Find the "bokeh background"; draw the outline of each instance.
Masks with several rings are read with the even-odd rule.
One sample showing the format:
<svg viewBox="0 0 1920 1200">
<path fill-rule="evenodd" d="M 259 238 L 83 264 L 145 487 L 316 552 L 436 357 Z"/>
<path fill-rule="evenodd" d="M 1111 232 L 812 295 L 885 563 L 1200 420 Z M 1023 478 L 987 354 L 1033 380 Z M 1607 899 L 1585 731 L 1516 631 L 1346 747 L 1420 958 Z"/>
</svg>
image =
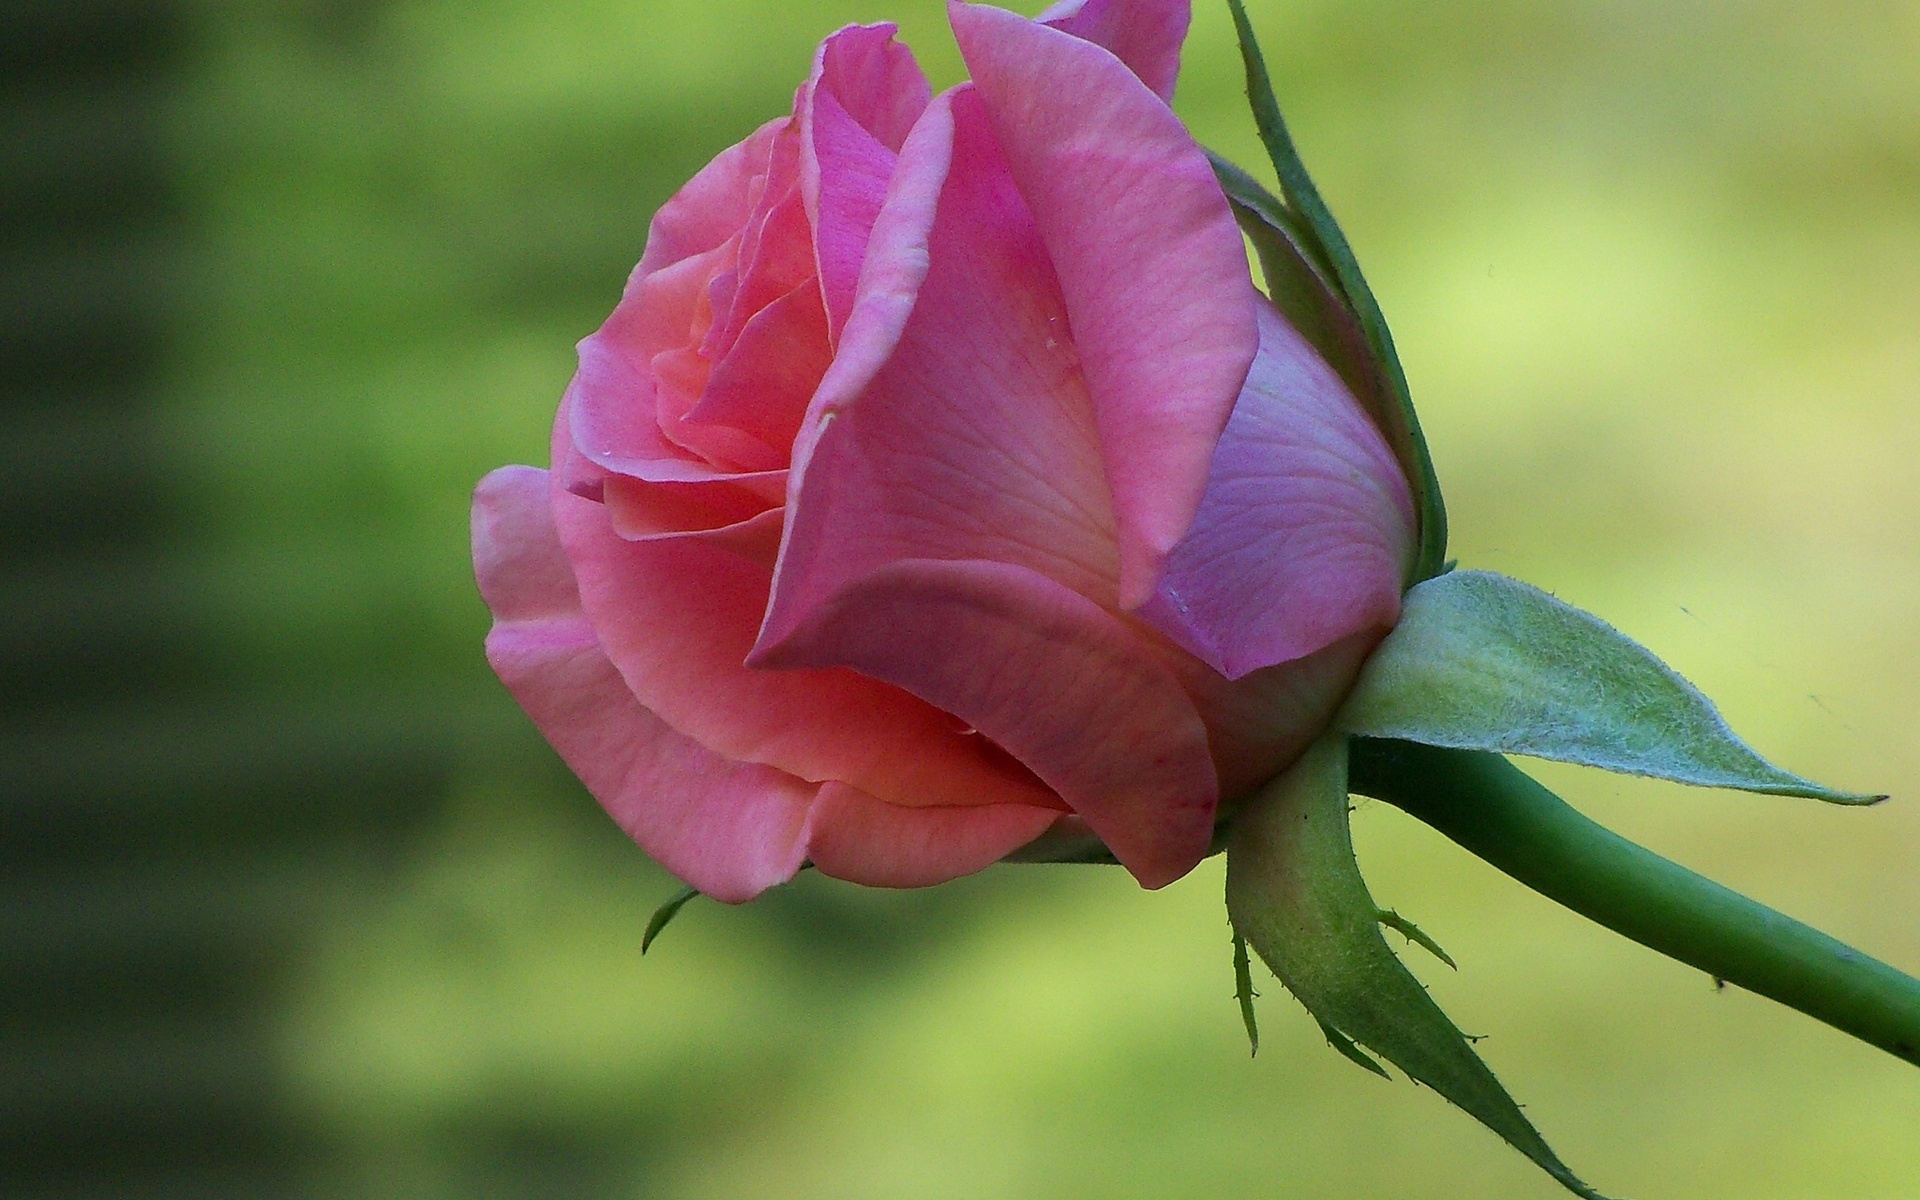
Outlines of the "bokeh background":
<svg viewBox="0 0 1920 1200">
<path fill-rule="evenodd" d="M 656 206 L 709 156 L 785 106 L 818 37 L 846 20 L 897 18 L 938 84 L 961 74 L 936 0 L 10 0 L 0 11 L 0 1195 L 35 1197 L 1556 1197 L 1555 1185 L 1431 1093 L 1364 1075 L 1336 1056 L 1276 984 L 1265 987 L 1263 1050 L 1250 1062 L 1235 1013 L 1218 861 L 1156 895 L 1098 868 L 1004 868 L 925 894 L 870 893 L 809 878 L 742 910 L 696 903 L 642 962 L 640 929 L 674 885 L 602 817 L 487 674 L 466 554 L 467 490 L 494 464 L 544 461 L 547 425 L 578 339 L 611 307 Z M 1548 781 L 1608 824 L 1908 969 L 1920 969 L 1920 9 L 1908 0 L 1353 0 L 1262 0 L 1252 5 L 1299 138 L 1392 319 L 1452 505 L 1459 558 L 1541 583 L 1641 638 L 1704 686 L 1759 746 L 1796 770 L 1898 798 L 1866 813 L 1548 769 Z M 1390 808 L 1366 803 L 1355 830 L 1374 891 L 1445 943 L 1463 969 L 1412 962 L 1572 1165 L 1605 1190 L 1646 1200 L 1920 1196 L 1920 1074 L 1818 1025 L 1645 952 L 1521 889 Z M 1201 0 L 1178 107 L 1205 142 L 1257 164 L 1222 4 Z"/>
</svg>

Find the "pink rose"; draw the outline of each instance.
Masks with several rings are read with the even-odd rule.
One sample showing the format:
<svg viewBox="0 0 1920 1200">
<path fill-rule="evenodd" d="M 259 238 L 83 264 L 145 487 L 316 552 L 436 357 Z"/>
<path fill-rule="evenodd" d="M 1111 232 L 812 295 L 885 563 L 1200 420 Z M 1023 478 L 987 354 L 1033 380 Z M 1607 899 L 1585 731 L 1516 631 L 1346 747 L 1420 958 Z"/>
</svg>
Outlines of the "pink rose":
<svg viewBox="0 0 1920 1200">
<path fill-rule="evenodd" d="M 882 887 L 928 885 L 978 870 L 1050 831 L 1098 838 L 1147 887 L 1167 884 L 1207 853 L 1218 811 L 1290 763 L 1323 728 L 1366 653 L 1395 620 L 1415 523 L 1407 485 L 1386 442 L 1336 376 L 1253 287 L 1239 232 L 1205 158 L 1168 106 L 1189 14 L 1186 0 L 1068 0 L 1036 20 L 956 1 L 950 21 L 974 80 L 935 97 L 891 25 L 847 27 L 824 41 L 792 111 L 716 158 L 661 209 L 617 309 L 586 341 L 554 425 L 551 472 L 508 466 L 481 482 L 474 503 L 475 571 L 494 617 L 489 661 L 548 739 L 625 830 L 666 867 L 710 896 L 741 902 L 811 862 L 826 874 Z"/>
</svg>

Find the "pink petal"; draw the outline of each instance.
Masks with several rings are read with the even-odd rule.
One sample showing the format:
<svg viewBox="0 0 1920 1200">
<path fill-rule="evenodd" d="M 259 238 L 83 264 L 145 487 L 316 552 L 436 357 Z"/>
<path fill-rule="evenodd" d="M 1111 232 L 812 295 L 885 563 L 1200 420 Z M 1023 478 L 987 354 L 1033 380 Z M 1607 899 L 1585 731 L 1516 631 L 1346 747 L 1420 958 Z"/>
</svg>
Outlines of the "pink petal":
<svg viewBox="0 0 1920 1200">
<path fill-rule="evenodd" d="M 792 446 L 809 403 L 832 358 L 819 286 L 810 278 L 757 312 L 744 326 L 729 353 L 716 364 L 709 377 L 705 393 L 686 418 L 689 422 L 718 424 L 759 440 L 771 465 L 783 467 L 790 461 Z"/>
<path fill-rule="evenodd" d="M 625 352 L 612 341 L 596 333 L 579 344 L 579 366 L 561 402 L 556 433 L 565 437 L 565 448 L 556 448 L 555 466 L 570 482 L 580 475 L 579 466 L 570 460 L 577 458 L 600 473 L 611 472 L 640 479 L 666 482 L 735 481 L 768 474 L 764 467 L 716 465 L 664 437 L 654 401 L 655 385 L 650 366 Z M 742 448 L 758 444 L 740 433 Z"/>
<path fill-rule="evenodd" d="M 1180 51 L 1189 27 L 1191 13 L 1189 0 L 1061 0 L 1034 20 L 1106 48 L 1127 65 L 1146 85 L 1170 104 L 1180 66 Z"/>
<path fill-rule="evenodd" d="M 755 439 L 720 426 L 687 429 L 680 421 L 697 403 L 708 383 L 708 363 L 695 349 L 715 333 L 713 300 L 730 278 L 735 286 L 725 303 L 750 303 L 754 289 L 772 282 L 735 279 L 738 255 L 748 232 L 764 234 L 758 213 L 772 173 L 774 186 L 793 190 L 797 176 L 797 132 L 788 118 L 765 125 L 751 137 L 717 157 L 658 212 L 650 230 L 647 250 L 629 280 L 620 302 L 601 328 L 579 344 L 580 365 L 566 395 L 580 455 L 603 469 L 647 479 L 690 480 L 783 466 Z M 768 255 L 757 243 L 748 270 Z"/>
<path fill-rule="evenodd" d="M 542 621 L 575 619 L 579 616 L 578 594 L 572 571 L 560 548 L 547 507 L 550 480 L 546 471 L 526 466 L 506 466 L 489 473 L 474 490 L 471 515 L 472 550 L 478 587 L 496 622 L 538 626 Z"/>
<path fill-rule="evenodd" d="M 740 237 L 738 232 L 710 250 L 690 255 L 633 280 L 601 335 L 616 340 L 624 351 L 648 361 L 664 353 L 698 346 L 711 327 L 714 313 L 710 302 L 714 275 L 728 271 L 738 259 Z"/>
<path fill-rule="evenodd" d="M 1166 554 L 1184 533 L 1200 503 L 1214 444 L 1225 424 L 1257 346 L 1251 279 L 1239 232 L 1204 155 L 1161 98 L 1109 51 L 1006 11 L 953 1 L 948 8 L 955 34 L 1019 187 L 1055 266 L 1092 396 L 1119 529 L 1121 603 L 1130 609 L 1148 599 Z"/>
<path fill-rule="evenodd" d="M 602 495 L 612 529 L 623 539 L 638 541 L 690 538 L 731 550 L 770 570 L 775 562 L 784 527 L 784 510 L 747 490 L 725 483 L 654 483 L 611 474 L 605 478 Z"/>
<path fill-rule="evenodd" d="M 788 445 L 770 446 L 762 437 L 722 422 L 693 416 L 715 385 L 715 362 L 702 343 L 712 341 L 714 313 L 709 298 L 721 280 L 712 278 L 721 257 L 736 255 L 741 239 L 737 236 L 715 250 L 686 259 L 643 280 L 621 302 L 620 310 L 631 310 L 653 385 L 653 420 L 663 438 L 689 455 L 724 470 L 763 471 L 784 468 L 788 457 Z M 761 352 L 798 360 L 794 367 L 823 362 L 828 351 L 822 326 L 809 319 L 807 293 L 818 291 L 809 276 L 795 290 L 799 304 L 753 314 L 739 335 L 743 341 L 749 329 L 754 332 L 753 345 L 732 347 L 737 362 Z M 591 402 L 599 408 L 644 402 L 644 393 L 629 397 L 592 393 Z M 617 338 L 624 325 L 619 309 L 597 337 Z M 804 408 L 805 393 L 794 406 Z"/>
<path fill-rule="evenodd" d="M 928 102 L 931 90 L 909 50 L 895 39 L 895 25 L 849 26 L 826 39 L 817 52 L 813 74 L 801 92 L 797 112 L 802 131 L 801 185 L 813 226 L 815 258 L 831 331 L 836 337 L 850 312 L 870 230 L 882 204 L 898 153 Z"/>
<path fill-rule="evenodd" d="M 606 506 L 613 530 L 625 539 L 636 540 L 718 529 L 752 519 L 776 507 L 754 491 L 730 482 L 694 483 L 676 482 L 658 483 L 614 475 L 605 479 L 601 499 Z"/>
<path fill-rule="evenodd" d="M 867 307 L 846 328 L 842 351 L 859 354 L 867 341 L 892 341 L 884 367 L 856 394 L 846 395 L 837 376 L 823 384 L 795 457 L 787 536 L 763 641 L 776 640 L 809 609 L 876 568 L 901 559 L 986 560 L 1023 565 L 1103 604 L 1114 601 L 1115 551 L 1098 440 L 1088 399 L 1065 335 L 1065 315 L 1048 263 L 974 96 L 964 87 L 929 110 L 929 126 L 950 101 L 954 120 L 952 161 L 930 233 L 916 222 L 891 222 L 876 231 L 871 255 L 875 279 L 888 278 L 892 259 L 930 264 L 902 333 L 893 337 L 893 307 Z M 910 197 L 917 215 L 923 197 Z"/>
<path fill-rule="evenodd" d="M 814 275 L 811 228 L 799 186 L 801 135 L 799 121 L 789 121 L 780 129 L 770 149 L 766 176 L 761 184 L 761 194 L 741 234 L 737 276 L 731 283 L 724 308 L 715 308 L 724 315 L 711 330 L 701 348 L 716 360 L 724 356 L 732 347 L 745 323 L 757 312 Z M 722 280 L 715 279 L 716 290 L 722 288 Z"/>
<path fill-rule="evenodd" d="M 1217 788 L 1205 727 L 1175 678 L 1119 619 L 1086 598 L 1030 570 L 1004 563 L 907 561 L 881 566 L 805 612 L 781 640 L 760 645 L 752 662 L 779 667 L 845 666 L 903 688 L 968 722 L 1030 769 L 1091 826 L 1144 886 L 1160 887 L 1192 869 L 1209 847 Z"/>
<path fill-rule="evenodd" d="M 771 566 L 782 526 L 787 471 L 727 473 L 689 459 L 646 461 L 615 459 L 623 466 L 643 468 L 645 476 L 611 472 L 580 453 L 573 406 L 583 384 L 591 348 L 583 345 L 583 369 L 560 402 L 552 437 L 553 487 L 606 506 L 609 527 L 620 536 L 636 541 L 691 535 Z"/>
<path fill-rule="evenodd" d="M 584 616 L 548 510 L 548 473 L 526 466 L 493 471 L 474 495 L 473 539 L 476 576 L 496 620 L 487 640 L 489 662 L 547 739 L 624 830 L 666 868 L 703 892 L 727 902 L 742 902 L 791 877 L 806 856 L 806 825 L 817 787 L 768 767 L 728 762 L 676 733 L 638 703 L 610 664 Z"/>
<path fill-rule="evenodd" d="M 1402 568 L 1412 550 L 1414 516 L 1408 484 L 1381 434 L 1342 382 L 1300 335 L 1263 299 L 1258 307 L 1261 349 L 1213 461 L 1205 498 L 1191 530 L 1170 557 L 1158 590 L 1140 615 L 1230 679 L 1304 656 L 1360 631 L 1389 629 L 1398 616 Z"/>
<path fill-rule="evenodd" d="M 1045 262 L 976 99 L 966 87 L 937 99 L 912 134 L 873 236 L 856 306 L 797 448 L 778 582 L 753 662 L 782 667 L 842 665 L 897 684 L 967 721 L 1024 763 L 1094 825 L 1142 880 L 1157 885 L 1184 873 L 1207 848 L 1215 783 L 1202 724 L 1178 683 L 1143 640 L 1086 595 L 1112 600 L 1114 555 L 1100 462 L 1084 391 L 1057 331 L 1060 309 Z"/>
<path fill-rule="evenodd" d="M 906 804 L 1050 803 L 1046 790 L 955 728 L 947 715 L 895 688 L 846 670 L 754 671 L 743 665 L 761 621 L 771 577 L 765 567 L 727 547 L 692 537 L 630 542 L 613 533 L 604 507 L 560 491 L 552 505 L 563 546 L 575 572 L 584 608 L 606 652 L 637 699 L 675 729 L 728 759 L 762 763 L 809 780 L 841 780 L 890 802 Z"/>
<path fill-rule="evenodd" d="M 811 85 L 834 96 L 839 105 L 891 152 L 898 153 L 931 99 L 931 88 L 909 48 L 897 40 L 897 26 L 887 21 L 870 25 L 849 25 L 824 40 L 816 55 Z"/>
<path fill-rule="evenodd" d="M 1224 804 L 1255 791 L 1292 763 L 1322 733 L 1349 691 L 1363 661 L 1381 637 L 1381 630 L 1359 632 L 1297 660 L 1257 670 L 1231 682 L 1192 656 L 1174 649 L 1162 659 L 1181 681 L 1205 722 Z"/>
<path fill-rule="evenodd" d="M 793 465 L 798 469 L 809 452 L 809 428 L 818 433 L 824 413 L 854 399 L 889 360 L 915 306 L 928 267 L 927 244 L 937 205 L 951 165 L 954 128 L 949 94 L 935 101 L 913 128 L 900 153 L 883 205 L 871 229 L 854 302 L 831 365 L 811 401 L 806 425 L 794 448 Z"/>
<path fill-rule="evenodd" d="M 913 807 L 890 805 L 843 784 L 823 784 L 814 808 L 809 843 L 810 859 L 823 874 L 868 886 L 900 888 L 931 886 L 977 872 L 1032 841 L 1063 815 L 1059 810 L 1010 803 L 964 807 Z"/>
</svg>

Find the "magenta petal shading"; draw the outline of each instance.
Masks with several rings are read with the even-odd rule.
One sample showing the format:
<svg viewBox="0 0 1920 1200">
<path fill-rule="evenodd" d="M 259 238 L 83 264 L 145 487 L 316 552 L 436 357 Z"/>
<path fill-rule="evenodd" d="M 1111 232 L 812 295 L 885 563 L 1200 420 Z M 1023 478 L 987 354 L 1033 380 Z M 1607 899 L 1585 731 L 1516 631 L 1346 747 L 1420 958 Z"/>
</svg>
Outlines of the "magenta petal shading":
<svg viewBox="0 0 1920 1200">
<path fill-rule="evenodd" d="M 670 871 L 706 894 L 728 902 L 742 902 L 791 877 L 805 859 L 808 818 L 818 786 L 765 766 L 727 761 L 677 733 L 638 703 L 604 653 L 578 602 L 572 574 L 550 517 L 548 472 L 528 467 L 507 467 L 489 474 L 474 493 L 473 548 L 478 583 L 496 621 L 486 641 L 490 664 L 550 743 L 626 832 Z"/>
<path fill-rule="evenodd" d="M 817 394 L 796 452 L 785 537 L 772 601 L 751 663 L 775 667 L 842 666 L 893 683 L 969 723 L 1032 770 L 1095 829 L 1142 881 L 1157 887 L 1191 868 L 1208 846 L 1216 787 L 1203 724 L 1179 684 L 1142 638 L 1104 607 L 1114 599 L 1115 552 L 1099 442 L 1047 259 L 971 88 L 937 97 L 911 138 L 874 232 L 855 310 L 843 334 L 841 356 Z"/>
<path fill-rule="evenodd" d="M 825 425 L 823 416 L 857 397 L 891 356 L 913 310 L 929 266 L 927 244 L 938 201 L 949 172 L 953 152 L 954 126 L 950 93 L 935 100 L 913 128 L 898 157 L 883 205 L 870 231 L 854 304 L 833 359 L 810 404 L 807 421 L 794 445 L 791 462 L 797 476 L 810 452 L 811 441 Z"/>
<path fill-rule="evenodd" d="M 798 110 L 802 133 L 801 185 L 813 225 L 815 255 L 830 328 L 836 336 L 848 318 L 866 247 L 867 236 L 884 199 L 898 152 L 929 101 L 931 91 L 909 49 L 895 40 L 895 25 L 848 26 L 825 40 L 817 53 L 813 75 L 802 90 Z"/>
<path fill-rule="evenodd" d="M 896 156 L 864 129 L 840 106 L 830 92 L 820 91 L 813 96 L 809 112 L 810 147 L 816 164 L 805 175 L 814 196 L 814 244 L 821 288 L 824 292 L 830 329 L 837 334 L 850 312 L 869 232 L 884 199 Z"/>
<path fill-rule="evenodd" d="M 813 810 L 809 841 L 809 859 L 823 874 L 868 886 L 903 888 L 934 886 L 981 870 L 1035 839 L 1064 815 L 1057 809 L 1011 804 L 958 807 L 912 807 L 891 805 L 843 784 L 823 784 Z"/>
<path fill-rule="evenodd" d="M 1106 48 L 1128 66 L 1154 92 L 1171 103 L 1180 64 L 1180 53 L 1191 19 L 1191 6 L 1188 0 L 1064 0 L 1041 13 L 1035 20 Z"/>
<path fill-rule="evenodd" d="M 1218 789 L 1204 724 L 1175 678 L 1119 618 L 1066 587 L 1024 567 L 992 562 L 901 561 L 880 566 L 795 617 L 784 637 L 755 649 L 754 664 L 778 667 L 844 666 L 889 682 L 962 719 L 1028 767 L 1092 828 L 1145 887 L 1162 887 L 1194 867 L 1208 850 Z"/>
<path fill-rule="evenodd" d="M 1384 438 L 1336 374 L 1264 299 L 1258 304 L 1261 349 L 1213 460 L 1204 500 L 1189 533 L 1170 556 L 1157 592 L 1139 615 L 1230 679 L 1304 656 L 1360 631 L 1388 629 L 1397 620 L 1403 567 L 1412 552 L 1415 520 L 1408 484 Z"/>
<path fill-rule="evenodd" d="M 1203 153 L 1162 99 L 1113 54 L 1090 42 L 1002 10 L 952 1 L 950 22 L 1010 167 L 1056 269 L 1093 402 L 1118 524 L 1121 604 L 1132 609 L 1149 596 L 1166 556 L 1191 522 L 1204 490 L 1213 446 L 1226 422 L 1257 347 L 1251 278 L 1239 230 Z"/>
<path fill-rule="evenodd" d="M 923 224 L 932 207 L 917 188 L 897 195 L 874 234 L 861 308 L 843 336 L 843 354 L 865 358 L 870 344 L 892 348 L 870 356 L 885 363 L 870 380 L 831 373 L 816 396 L 790 479 L 788 533 L 766 626 L 776 639 L 790 613 L 818 602 L 873 567 L 904 558 L 975 559 L 1022 564 L 1104 605 L 1114 603 L 1114 538 L 1099 442 L 1086 389 L 1066 340 L 1064 309 L 1043 248 L 972 92 L 964 88 L 935 102 L 926 124 L 952 113 L 951 163 L 930 232 Z M 905 307 L 864 301 L 869 284 L 882 291 L 912 267 L 925 270 L 903 331 L 893 325 Z"/>
<path fill-rule="evenodd" d="M 826 38 L 817 53 L 810 86 L 834 94 L 839 104 L 885 147 L 897 154 L 931 99 L 931 88 L 909 48 L 897 40 L 898 27 L 889 21 L 872 24 L 847 26 Z"/>
</svg>

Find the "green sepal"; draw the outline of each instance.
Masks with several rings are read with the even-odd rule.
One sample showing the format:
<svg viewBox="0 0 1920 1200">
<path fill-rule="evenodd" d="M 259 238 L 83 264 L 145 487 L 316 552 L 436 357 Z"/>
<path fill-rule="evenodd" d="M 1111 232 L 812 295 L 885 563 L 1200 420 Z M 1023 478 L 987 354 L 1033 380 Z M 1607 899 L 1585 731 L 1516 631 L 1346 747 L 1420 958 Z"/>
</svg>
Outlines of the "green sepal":
<svg viewBox="0 0 1920 1200">
<path fill-rule="evenodd" d="M 1384 389 L 1375 415 L 1413 487 L 1420 526 L 1418 550 L 1407 581 L 1413 584 L 1440 573 L 1446 560 L 1447 520 L 1437 478 L 1389 329 L 1347 240 L 1315 187 L 1287 132 L 1261 52 L 1241 0 L 1229 0 L 1244 66 L 1247 94 L 1259 134 L 1275 170 L 1286 203 L 1260 206 L 1243 187 L 1239 203 L 1270 216 L 1276 235 L 1285 242 L 1298 242 L 1297 253 L 1325 282 L 1337 288 L 1370 353 L 1366 357 Z M 1282 272 L 1285 288 L 1269 274 L 1269 287 L 1281 290 L 1294 286 L 1290 268 Z M 1266 272 L 1268 250 L 1255 241 Z M 1356 388 L 1356 394 L 1364 399 L 1369 389 Z M 1277 295 L 1274 302 L 1287 311 Z"/>
<path fill-rule="evenodd" d="M 1330 1047 L 1361 1068 L 1388 1080 L 1392 1078 L 1388 1071 L 1358 1047 L 1354 1041 L 1324 1021 L 1316 1021 Z"/>
<path fill-rule="evenodd" d="M 1710 700 L 1646 649 L 1602 621 L 1518 580 L 1484 571 L 1456 571 L 1417 585 L 1406 596 L 1400 622 L 1369 659 L 1334 724 L 1349 734 L 1405 740 L 1441 747 L 1519 754 L 1699 785 L 1804 797 L 1845 804 L 1870 804 L 1886 797 L 1833 790 L 1775 767 L 1755 753 L 1730 730 Z"/>
<path fill-rule="evenodd" d="M 1454 959 L 1434 940 L 1411 921 L 1392 910 L 1382 910 L 1376 915 L 1379 923 L 1397 931 L 1411 943 L 1419 945 L 1450 968 L 1457 971 L 1458 966 Z"/>
<path fill-rule="evenodd" d="M 1359 346 L 1365 346 L 1365 336 L 1353 315 L 1332 266 L 1301 218 L 1246 170 L 1210 149 L 1204 151 L 1244 233 L 1253 241 L 1274 302 L 1330 359 L 1351 352 L 1344 344 L 1327 345 L 1313 335 L 1325 320 L 1327 309 L 1337 309 L 1343 325 L 1350 326 Z"/>
<path fill-rule="evenodd" d="M 674 896 L 657 908 L 650 918 L 643 934 L 641 954 L 645 954 L 657 937 L 678 914 L 687 903 L 701 894 L 695 887 L 687 886 L 678 891 Z"/>
<path fill-rule="evenodd" d="M 1385 1073 L 1354 1044 L 1365 1046 L 1474 1116 L 1576 1194 L 1594 1200 L 1599 1197 L 1562 1164 L 1458 1030 L 1389 947 L 1380 932 L 1380 914 L 1354 862 L 1349 825 L 1347 738 L 1331 733 L 1316 742 L 1298 762 L 1258 792 L 1236 819 L 1227 850 L 1227 905 L 1235 928 L 1322 1026 L 1331 1045 L 1358 1064 Z"/>
<path fill-rule="evenodd" d="M 1235 997 L 1250 1045 L 1250 1057 L 1257 1056 L 1259 1045 L 1257 1018 L 1253 1002 L 1258 994 L 1253 988 L 1247 942 L 1236 930 L 1232 938 L 1234 968 L 1236 984 Z"/>
</svg>

